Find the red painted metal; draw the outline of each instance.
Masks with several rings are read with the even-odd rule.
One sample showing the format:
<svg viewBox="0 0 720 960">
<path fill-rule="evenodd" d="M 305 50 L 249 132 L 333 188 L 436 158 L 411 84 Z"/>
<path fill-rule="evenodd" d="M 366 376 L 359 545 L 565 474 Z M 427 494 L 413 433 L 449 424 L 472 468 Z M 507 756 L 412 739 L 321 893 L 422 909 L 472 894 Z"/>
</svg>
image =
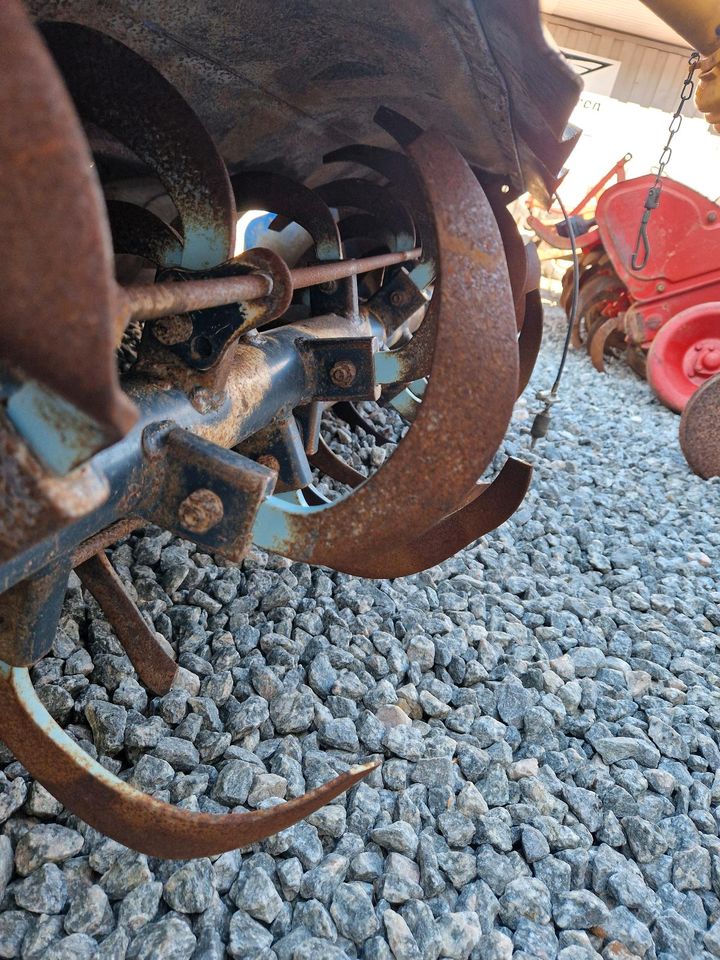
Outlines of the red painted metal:
<svg viewBox="0 0 720 960">
<path fill-rule="evenodd" d="M 695 391 L 710 378 L 720 372 L 720 302 L 709 302 L 695 305 L 677 314 L 659 331 L 652 344 L 647 359 L 647 378 L 651 386 L 663 403 L 672 409 L 681 412 Z"/>
<path fill-rule="evenodd" d="M 633 272 L 630 262 L 645 199 L 655 177 L 649 175 L 618 184 L 608 189 L 600 199 L 597 212 L 598 225 L 602 242 L 618 275 L 628 289 L 632 301 L 643 306 L 642 314 L 647 330 L 646 342 L 652 340 L 659 327 L 680 310 L 697 303 L 720 299 L 720 207 L 692 189 L 668 178 L 664 179 L 661 201 L 648 226 L 650 256 L 646 269 Z"/>
<path fill-rule="evenodd" d="M 626 153 L 587 193 L 583 198 L 570 212 L 570 216 L 580 215 L 585 209 L 589 202 L 597 197 L 607 185 L 616 176 L 618 183 L 626 181 L 626 165 L 632 158 L 632 154 Z"/>
</svg>

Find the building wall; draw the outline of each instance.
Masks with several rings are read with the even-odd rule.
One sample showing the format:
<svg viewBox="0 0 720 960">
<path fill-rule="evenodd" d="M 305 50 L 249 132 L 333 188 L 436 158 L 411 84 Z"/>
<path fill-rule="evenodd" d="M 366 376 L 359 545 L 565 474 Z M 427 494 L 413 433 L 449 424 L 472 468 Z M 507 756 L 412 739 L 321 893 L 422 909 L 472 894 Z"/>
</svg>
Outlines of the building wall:
<svg viewBox="0 0 720 960">
<path fill-rule="evenodd" d="M 676 110 L 683 81 L 687 75 L 689 50 L 657 41 L 645 39 L 568 19 L 546 14 L 543 18 L 558 47 L 580 51 L 621 63 L 611 96 L 617 100 L 655 108 L 671 114 Z M 700 117 L 692 102 L 685 106 L 684 114 L 689 117 Z"/>
</svg>

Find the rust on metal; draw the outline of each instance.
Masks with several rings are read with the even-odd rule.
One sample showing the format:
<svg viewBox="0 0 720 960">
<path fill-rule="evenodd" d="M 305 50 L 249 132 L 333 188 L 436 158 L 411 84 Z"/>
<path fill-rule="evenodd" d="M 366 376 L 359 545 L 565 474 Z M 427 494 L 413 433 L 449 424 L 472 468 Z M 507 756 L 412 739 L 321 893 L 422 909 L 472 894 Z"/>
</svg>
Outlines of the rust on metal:
<svg viewBox="0 0 720 960">
<path fill-rule="evenodd" d="M 682 414 L 680 425 L 680 443 L 682 451 L 691 469 L 699 476 L 705 479 L 720 476 L 720 376 L 717 375 L 707 381 L 690 397 Z"/>
<path fill-rule="evenodd" d="M 177 674 L 178 664 L 166 653 L 126 590 L 120 578 L 102 550 L 80 564 L 75 569 L 83 584 L 99 604 L 143 683 L 160 697 L 170 690 Z"/>
<path fill-rule="evenodd" d="M 473 173 L 458 153 L 442 135 L 429 131 L 408 147 L 434 219 L 439 262 L 438 279 L 431 304 L 438 311 L 437 332 L 429 385 L 415 423 L 399 445 L 393 457 L 351 495 L 314 514 L 288 517 L 289 537 L 281 549 L 295 559 L 322 564 L 351 573 L 361 566 L 361 554 L 371 546 L 407 536 L 407 530 L 424 531 L 456 510 L 499 446 L 510 418 L 517 391 L 518 357 L 515 316 L 502 243 L 491 207 Z M 443 448 L 446 467 L 442 474 L 431 469 L 437 450 Z M 474 384 L 465 394 L 449 388 L 452 383 Z M 483 317 L 483 337 L 476 336 L 477 316 Z M 397 498 L 405 504 L 401 514 L 392 505 Z M 477 418 L 477 408 L 489 411 L 485 418 Z"/>
<path fill-rule="evenodd" d="M 182 527 L 192 533 L 205 534 L 223 519 L 224 509 L 221 498 L 211 490 L 200 488 L 190 493 L 180 504 L 178 508 L 178 519 Z"/>
<path fill-rule="evenodd" d="M 518 397 L 523 393 L 533 372 L 542 341 L 543 329 L 543 311 L 541 298 L 537 289 L 526 294 L 525 301 L 525 312 L 521 330 L 518 336 L 519 362 L 519 372 Z"/>
<path fill-rule="evenodd" d="M 0 38 L 4 76 L 0 92 L 0 167 L 6 188 L 0 206 L 0 231 L 5 239 L 2 267 L 2 300 L 0 306 L 0 353 L 4 364 L 10 365 L 64 399 L 101 427 L 106 444 L 122 438 L 138 415 L 119 387 L 114 351 L 115 286 L 112 276 L 112 246 L 98 180 L 81 125 L 57 69 L 39 36 L 29 22 L 19 0 L 5 0 L 0 6 Z M 82 376 L 77 375 L 78 357 L 93 357 Z M 60 320 L 62 333 L 55 336 Z"/>
<path fill-rule="evenodd" d="M 357 374 L 357 370 L 354 364 L 348 360 L 340 360 L 331 367 L 329 374 L 330 378 L 334 384 L 340 387 L 347 388 L 355 381 Z"/>
<path fill-rule="evenodd" d="M 0 711 L 3 721 L 0 737 L 32 775 L 62 803 L 96 829 L 121 838 L 125 844 L 149 855 L 168 859 L 206 857 L 254 843 L 293 825 L 347 790 L 378 766 L 378 761 L 362 764 L 298 798 L 264 810 L 216 815 L 192 812 L 155 799 L 116 777 L 79 747 L 51 718 L 35 694 L 27 670 L 0 667 Z"/>
<path fill-rule="evenodd" d="M 324 439 L 320 436 L 317 451 L 308 458 L 312 466 L 319 470 L 330 478 L 355 488 L 368 478 L 355 469 L 332 451 Z"/>
</svg>

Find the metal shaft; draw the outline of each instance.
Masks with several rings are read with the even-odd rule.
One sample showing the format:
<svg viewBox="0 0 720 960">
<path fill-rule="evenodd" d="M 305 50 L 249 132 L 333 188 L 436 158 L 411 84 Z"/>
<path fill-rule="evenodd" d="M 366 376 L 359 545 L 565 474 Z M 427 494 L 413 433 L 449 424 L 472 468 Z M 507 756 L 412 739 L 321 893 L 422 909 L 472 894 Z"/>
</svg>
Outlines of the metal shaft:
<svg viewBox="0 0 720 960">
<path fill-rule="evenodd" d="M 264 275 L 252 274 L 234 277 L 140 285 L 120 288 L 120 307 L 118 324 L 123 329 L 131 319 L 146 320 L 243 301 L 257 300 L 267 296 L 272 291 L 272 278 Z M 347 278 L 355 275 L 417 259 L 421 254 L 420 247 L 411 250 L 369 257 L 329 262 L 291 270 L 293 289 L 299 289 Z"/>
</svg>

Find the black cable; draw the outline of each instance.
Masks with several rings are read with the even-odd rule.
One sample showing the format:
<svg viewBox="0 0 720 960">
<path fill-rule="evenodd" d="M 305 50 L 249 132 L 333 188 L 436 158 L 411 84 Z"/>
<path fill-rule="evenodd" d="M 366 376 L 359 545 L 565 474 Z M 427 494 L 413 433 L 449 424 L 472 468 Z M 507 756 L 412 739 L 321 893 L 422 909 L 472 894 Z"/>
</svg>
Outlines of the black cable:
<svg viewBox="0 0 720 960">
<path fill-rule="evenodd" d="M 575 236 L 572 224 L 559 194 L 555 192 L 555 197 L 561 209 L 568 232 L 568 238 L 571 244 L 573 264 L 573 285 L 571 305 L 568 317 L 568 324 L 562 353 L 556 377 L 549 393 L 542 392 L 538 393 L 538 399 L 545 399 L 544 409 L 536 415 L 531 428 L 531 447 L 534 447 L 537 440 L 546 436 L 548 432 L 551 418 L 550 411 L 553 404 L 557 401 L 557 397 L 569 350 L 573 327 L 576 319 L 579 297 L 579 261 L 575 241 Z"/>
</svg>

